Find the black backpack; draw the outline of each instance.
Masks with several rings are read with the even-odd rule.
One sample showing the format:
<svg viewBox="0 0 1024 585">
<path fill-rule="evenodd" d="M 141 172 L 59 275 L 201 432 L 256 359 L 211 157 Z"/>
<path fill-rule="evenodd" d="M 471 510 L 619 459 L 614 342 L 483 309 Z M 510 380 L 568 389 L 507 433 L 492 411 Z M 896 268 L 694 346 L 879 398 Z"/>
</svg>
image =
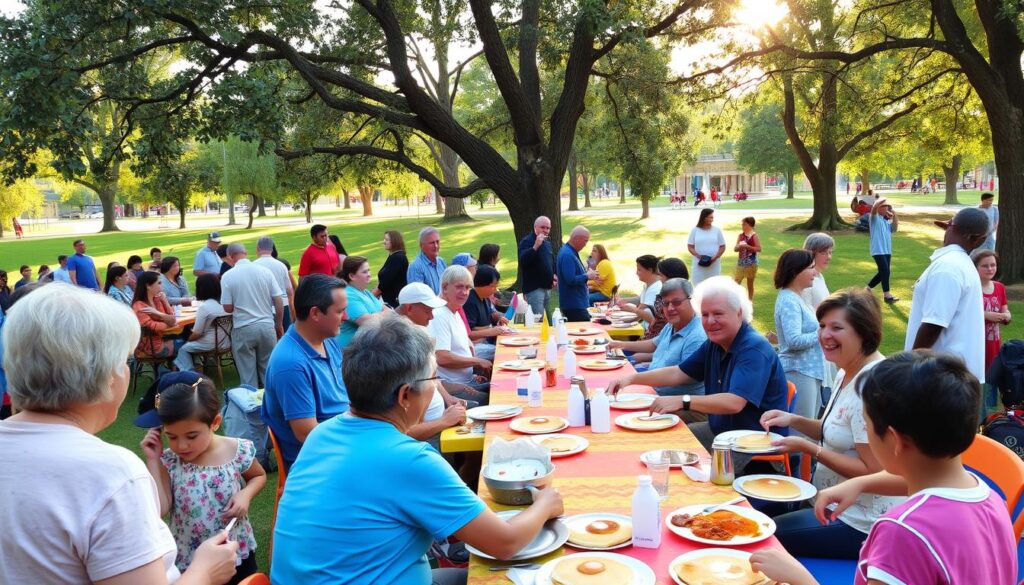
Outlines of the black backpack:
<svg viewBox="0 0 1024 585">
<path fill-rule="evenodd" d="M 1024 410 L 1016 409 L 1007 409 L 1007 410 L 994 413 L 985 419 L 982 434 L 1000 443 L 1012 451 L 1024 461 Z"/>
<path fill-rule="evenodd" d="M 987 383 L 998 388 L 1000 397 L 1004 407 L 1010 409 L 1024 407 L 1024 340 L 1012 340 L 1003 344 L 999 353 L 993 361 L 986 374 Z"/>
</svg>

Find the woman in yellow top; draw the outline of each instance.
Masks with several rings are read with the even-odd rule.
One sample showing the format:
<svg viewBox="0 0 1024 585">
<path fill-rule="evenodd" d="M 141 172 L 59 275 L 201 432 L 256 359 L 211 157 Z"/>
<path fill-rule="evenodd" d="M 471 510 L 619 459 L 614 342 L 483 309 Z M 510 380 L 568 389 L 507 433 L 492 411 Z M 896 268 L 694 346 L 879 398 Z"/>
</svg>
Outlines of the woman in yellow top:
<svg viewBox="0 0 1024 585">
<path fill-rule="evenodd" d="M 588 285 L 590 292 L 589 297 L 589 301 L 592 306 L 596 302 L 610 302 L 616 285 L 616 281 L 613 267 L 608 257 L 607 251 L 603 245 L 597 244 L 592 247 L 591 256 L 596 263 L 595 269 L 599 276 L 594 280 L 589 280 Z"/>
</svg>

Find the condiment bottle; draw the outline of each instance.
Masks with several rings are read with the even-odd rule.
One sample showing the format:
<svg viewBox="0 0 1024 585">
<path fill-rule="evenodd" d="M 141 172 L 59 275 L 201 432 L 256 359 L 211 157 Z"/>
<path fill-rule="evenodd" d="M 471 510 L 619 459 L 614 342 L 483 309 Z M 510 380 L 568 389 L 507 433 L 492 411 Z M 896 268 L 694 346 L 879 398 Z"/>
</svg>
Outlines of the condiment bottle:
<svg viewBox="0 0 1024 585">
<path fill-rule="evenodd" d="M 659 548 L 661 540 L 661 525 L 660 502 L 658 494 L 652 484 L 652 479 L 650 475 L 639 475 L 638 480 L 638 486 L 632 498 L 632 520 L 633 530 L 632 543 L 633 547 L 650 548 Z"/>
<path fill-rule="evenodd" d="M 549 365 L 554 366 L 557 364 L 557 355 L 558 351 L 557 344 L 556 335 L 551 335 L 546 344 L 546 360 Z"/>
<path fill-rule="evenodd" d="M 568 409 L 567 416 L 570 427 L 581 427 L 585 426 L 585 399 L 581 388 L 574 378 L 569 391 L 568 400 Z"/>
<path fill-rule="evenodd" d="M 528 407 L 539 407 L 543 406 L 543 386 L 539 372 L 537 368 L 532 368 L 528 378 L 527 389 L 528 387 Z"/>
<path fill-rule="evenodd" d="M 571 347 L 567 347 L 564 352 L 563 357 L 563 374 L 565 377 L 570 379 L 576 375 L 577 359 L 575 353 Z"/>
<path fill-rule="evenodd" d="M 611 431 L 610 410 L 609 401 L 604 389 L 596 390 L 590 402 L 590 417 L 591 431 L 595 433 L 608 433 Z"/>
<path fill-rule="evenodd" d="M 735 479 L 734 466 L 732 456 L 732 445 L 726 441 L 715 441 L 712 446 L 712 461 L 710 477 L 710 481 L 717 485 L 731 485 Z"/>
</svg>

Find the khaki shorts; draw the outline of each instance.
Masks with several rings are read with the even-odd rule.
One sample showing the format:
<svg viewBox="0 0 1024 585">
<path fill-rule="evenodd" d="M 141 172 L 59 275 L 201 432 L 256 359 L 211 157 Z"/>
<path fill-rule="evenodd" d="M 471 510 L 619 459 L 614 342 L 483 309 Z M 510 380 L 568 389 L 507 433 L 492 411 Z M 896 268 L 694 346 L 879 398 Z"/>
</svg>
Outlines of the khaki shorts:
<svg viewBox="0 0 1024 585">
<path fill-rule="evenodd" d="M 737 283 L 741 283 L 745 279 L 750 279 L 752 282 L 756 277 L 758 269 L 758 265 L 743 266 L 737 266 L 735 272 L 734 279 Z"/>
</svg>

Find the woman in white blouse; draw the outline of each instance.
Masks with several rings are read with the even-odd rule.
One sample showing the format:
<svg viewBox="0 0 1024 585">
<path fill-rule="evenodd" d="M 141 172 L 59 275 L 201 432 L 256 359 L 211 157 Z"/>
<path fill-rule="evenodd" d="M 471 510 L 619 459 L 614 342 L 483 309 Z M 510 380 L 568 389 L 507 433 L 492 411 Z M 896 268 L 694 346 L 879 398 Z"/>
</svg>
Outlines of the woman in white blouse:
<svg viewBox="0 0 1024 585">
<path fill-rule="evenodd" d="M 776 442 L 783 452 L 798 452 L 818 459 L 813 482 L 819 490 L 834 486 L 847 479 L 877 472 L 881 467 L 869 448 L 868 436 L 858 384 L 884 357 L 878 350 L 882 335 L 882 322 L 878 300 L 865 290 L 849 289 L 832 294 L 818 306 L 817 315 L 820 324 L 818 335 L 826 359 L 835 362 L 840 368 L 833 385 L 834 392 L 822 418 L 810 418 L 776 410 L 767 411 L 760 419 L 765 428 L 786 427 L 802 433 L 805 437 L 789 436 Z M 776 535 L 787 551 L 796 556 L 855 559 L 874 521 L 904 498 L 863 494 L 856 503 L 825 525 L 818 523 L 810 507 L 776 517 L 777 528 Z"/>
<path fill-rule="evenodd" d="M 721 258 L 726 249 L 726 243 L 723 232 L 716 226 L 712 225 L 714 218 L 714 209 L 705 208 L 701 210 L 696 227 L 691 231 L 688 240 L 688 250 L 692 258 L 691 283 L 695 286 L 707 278 L 719 275 L 721 271 Z"/>
</svg>

